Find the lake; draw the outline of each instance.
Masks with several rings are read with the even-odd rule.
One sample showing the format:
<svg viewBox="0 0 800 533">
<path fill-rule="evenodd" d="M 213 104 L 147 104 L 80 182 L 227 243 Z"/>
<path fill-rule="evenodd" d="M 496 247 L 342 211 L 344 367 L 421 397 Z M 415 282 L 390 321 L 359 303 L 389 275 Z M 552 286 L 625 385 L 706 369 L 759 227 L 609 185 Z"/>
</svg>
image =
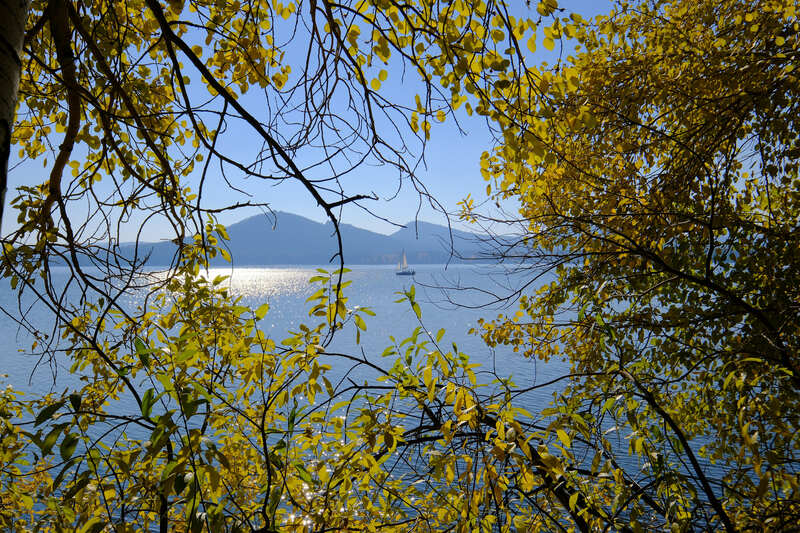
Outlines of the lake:
<svg viewBox="0 0 800 533">
<path fill-rule="evenodd" d="M 356 354 L 378 364 L 392 364 L 380 355 L 391 344 L 390 335 L 399 340 L 405 338 L 420 324 L 407 302 L 395 303 L 402 297 L 398 293 L 415 285 L 425 328 L 430 331 L 446 330 L 445 345 L 449 348 L 453 342 L 476 363 L 480 363 L 485 371 L 504 377 L 512 376 L 520 388 L 547 381 L 565 372 L 566 365 L 556 360 L 548 363 L 526 360 L 505 347 L 490 350 L 477 335 L 466 334 L 482 317 L 491 318 L 502 310 L 489 294 L 469 290 L 476 287 L 500 295 L 505 294 L 514 280 L 507 277 L 501 267 L 486 265 L 462 265 L 415 265 L 416 276 L 396 276 L 394 266 L 353 266 L 344 278 L 353 282 L 345 291 L 349 306 L 369 307 L 377 315 L 366 320 L 367 330 L 361 334 L 361 344 L 356 344 L 354 325 L 338 333 L 330 347 L 334 351 Z M 231 276 L 226 282 L 234 296 L 241 296 L 243 304 L 254 308 L 268 302 L 271 308 L 259 327 L 278 343 L 301 323 L 314 324 L 307 312 L 311 304 L 305 301 L 318 288 L 307 281 L 319 272 L 313 267 L 288 267 L 213 268 L 207 273 L 212 279 L 219 275 Z M 29 349 L 34 338 L 7 315 L 0 322 L 0 338 L 5 339 L 5 347 L 0 352 L 0 372 L 7 375 L 5 381 L 18 389 L 35 394 L 59 391 L 76 384 L 76 378 L 69 375 L 68 364 L 59 360 L 43 360 Z M 50 334 L 53 321 L 50 311 L 31 297 L 25 297 L 20 307 L 17 303 L 17 293 L 6 284 L 0 287 L 0 307 L 12 315 L 22 312 L 33 325 Z M 536 392 L 537 405 L 524 406 L 534 413 L 552 398 L 552 388 Z M 123 304 L 132 308 L 142 303 L 143 297 L 131 293 Z M 53 274 L 55 282 L 66 279 L 66 270 L 55 268 Z M 336 377 L 335 367 L 329 377 Z M 487 375 L 483 381 L 492 381 Z M 372 376 L 356 376 L 366 379 Z"/>
<path fill-rule="evenodd" d="M 409 335 L 420 323 L 407 302 L 395 303 L 401 296 L 397 294 L 415 284 L 424 327 L 432 332 L 445 328 L 444 347 L 450 350 L 451 343 L 456 342 L 460 351 L 469 355 L 472 362 L 483 365 L 476 372 L 479 382 L 489 383 L 497 377 L 512 377 L 517 387 L 524 388 L 548 382 L 568 372 L 568 365 L 558 359 L 546 363 L 525 359 L 506 347 L 491 349 L 477 336 L 468 334 L 481 317 L 490 318 L 511 309 L 492 303 L 491 293 L 502 295 L 515 285 L 515 279 L 507 277 L 500 266 L 452 265 L 415 265 L 415 277 L 396 276 L 394 266 L 354 266 L 344 279 L 353 281 L 345 291 L 349 307 L 368 307 L 377 315 L 367 320 L 367 328 L 357 345 L 354 325 L 338 333 L 328 349 L 360 356 L 384 368 L 391 367 L 394 357 L 384 358 L 380 354 L 392 343 L 390 335 L 399 341 Z M 308 315 L 310 304 L 305 301 L 318 288 L 307 281 L 318 272 L 312 267 L 250 267 L 233 269 L 212 269 L 207 273 L 212 279 L 219 275 L 231 276 L 226 282 L 232 295 L 241 297 L 243 304 L 256 308 L 268 302 L 271 308 L 260 324 L 263 331 L 278 343 L 302 323 L 315 324 Z M 7 374 L 5 382 L 34 396 L 54 391 L 58 393 L 79 385 L 78 378 L 69 374 L 67 362 L 59 359 L 43 361 L 30 348 L 33 337 L 6 315 L 0 322 L 0 336 L 6 343 L 0 351 L 0 372 Z M 7 313 L 22 312 L 31 323 L 45 331 L 52 326 L 52 316 L 45 307 L 27 298 L 18 307 L 16 291 L 5 285 L 0 290 L 0 304 Z M 548 405 L 563 384 L 559 382 L 515 397 L 515 405 L 535 414 Z M 641 467 L 638 457 L 627 455 L 627 439 L 618 433 L 616 439 L 611 437 L 620 464 L 635 477 Z M 346 375 L 355 381 L 374 380 L 376 374 L 363 365 Z M 137 412 L 138 408 L 130 398 L 121 398 L 116 407 L 125 412 Z M 345 368 L 333 368 L 327 375 L 334 383 L 351 369 L 349 365 Z M 703 466 L 713 478 L 719 479 L 725 472 L 702 459 Z M 124 304 L 133 308 L 144 301 L 140 295 L 129 294 Z M 66 272 L 55 269 L 53 277 L 66 279 Z M 478 287 L 489 293 L 467 290 Z"/>
</svg>

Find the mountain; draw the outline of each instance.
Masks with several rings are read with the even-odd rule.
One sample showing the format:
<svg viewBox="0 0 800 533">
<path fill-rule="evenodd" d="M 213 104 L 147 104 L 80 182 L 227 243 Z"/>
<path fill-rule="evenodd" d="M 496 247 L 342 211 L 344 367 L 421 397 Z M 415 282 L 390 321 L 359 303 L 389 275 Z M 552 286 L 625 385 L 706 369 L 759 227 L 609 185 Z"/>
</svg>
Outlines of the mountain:
<svg viewBox="0 0 800 533">
<path fill-rule="evenodd" d="M 227 230 L 230 238 L 228 244 L 235 266 L 259 265 L 321 265 L 328 264 L 336 251 L 336 241 L 331 223 L 319 223 L 298 215 L 278 211 L 273 218 L 266 215 L 257 215 L 228 226 Z M 476 234 L 452 229 L 452 246 L 458 253 L 451 257 L 450 231 L 446 227 L 426 222 L 410 222 L 403 228 L 388 236 L 346 224 L 340 225 L 344 248 L 345 259 L 348 264 L 395 264 L 399 261 L 402 250 L 406 252 L 410 264 L 429 264 L 461 261 L 460 257 L 475 258 L 480 256 L 479 238 Z M 171 264 L 177 248 L 174 243 L 166 241 L 155 243 L 139 243 L 138 256 L 149 254 L 148 264 L 153 265 Z M 135 249 L 133 244 L 125 244 L 121 246 L 125 256 L 132 257 Z M 215 258 L 211 264 L 218 265 L 227 264 L 220 258 Z"/>
<path fill-rule="evenodd" d="M 431 223 L 419 221 L 407 223 L 404 227 L 391 235 L 394 245 L 406 251 L 409 263 L 414 264 L 461 262 L 463 258 L 467 259 L 480 257 L 481 246 L 479 240 L 479 236 L 473 233 L 462 231 Z"/>
</svg>

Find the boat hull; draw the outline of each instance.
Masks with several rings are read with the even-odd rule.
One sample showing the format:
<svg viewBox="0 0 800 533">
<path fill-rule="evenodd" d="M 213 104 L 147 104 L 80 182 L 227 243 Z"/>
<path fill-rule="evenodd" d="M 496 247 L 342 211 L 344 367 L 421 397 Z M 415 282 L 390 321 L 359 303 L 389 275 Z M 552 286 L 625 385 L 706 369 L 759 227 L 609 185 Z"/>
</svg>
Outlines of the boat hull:
<svg viewBox="0 0 800 533">
<path fill-rule="evenodd" d="M 415 271 L 413 270 L 402 270 L 396 272 L 396 275 L 401 276 L 411 276 L 415 274 Z"/>
</svg>

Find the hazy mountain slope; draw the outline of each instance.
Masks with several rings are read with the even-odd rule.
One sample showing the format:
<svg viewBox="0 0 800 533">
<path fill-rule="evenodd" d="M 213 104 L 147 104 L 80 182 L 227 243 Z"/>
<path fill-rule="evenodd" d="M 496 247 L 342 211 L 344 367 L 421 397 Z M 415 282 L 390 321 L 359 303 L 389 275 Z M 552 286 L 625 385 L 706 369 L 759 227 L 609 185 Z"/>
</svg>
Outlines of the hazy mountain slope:
<svg viewBox="0 0 800 533">
<path fill-rule="evenodd" d="M 331 223 L 319 223 L 295 214 L 279 212 L 273 217 L 258 214 L 227 227 L 230 238 L 228 245 L 236 266 L 257 265 L 324 265 L 329 263 L 336 250 L 336 241 Z M 404 249 L 410 264 L 443 263 L 450 259 L 450 233 L 446 227 L 426 222 L 411 223 L 389 236 L 346 224 L 340 225 L 345 251 L 345 259 L 348 264 L 394 264 L 398 262 L 401 254 Z M 175 245 L 171 242 L 139 244 L 139 255 L 150 253 L 149 265 L 165 265 L 170 263 L 175 252 Z M 465 257 L 475 257 L 478 253 L 476 235 L 453 229 L 453 246 Z M 123 245 L 125 256 L 133 256 L 133 245 Z M 212 264 L 223 264 L 224 260 L 216 258 Z"/>
<path fill-rule="evenodd" d="M 397 231 L 390 236 L 399 247 L 405 250 L 410 263 L 418 264 L 427 263 L 444 263 L 448 260 L 458 262 L 461 258 L 474 258 L 478 256 L 480 248 L 477 235 L 467 232 L 454 229 L 450 230 L 445 226 L 420 221 L 420 222 L 409 222 L 406 227 Z"/>
</svg>

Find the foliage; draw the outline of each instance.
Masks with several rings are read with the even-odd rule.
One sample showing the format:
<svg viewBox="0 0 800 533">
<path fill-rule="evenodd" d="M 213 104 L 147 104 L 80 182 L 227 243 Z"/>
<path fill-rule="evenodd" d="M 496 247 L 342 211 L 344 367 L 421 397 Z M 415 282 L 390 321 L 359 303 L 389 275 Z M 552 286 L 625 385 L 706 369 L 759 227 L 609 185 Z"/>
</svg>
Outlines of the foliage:
<svg viewBox="0 0 800 533">
<path fill-rule="evenodd" d="M 792 2 L 620 2 L 612 14 L 589 21 L 562 13 L 551 0 L 530 7 L 478 0 L 310 2 L 50 1 L 31 4 L 14 138 L 20 158 L 43 162 L 49 179 L 20 187 L 13 203 L 19 226 L 4 239 L 2 273 L 23 300 L 32 294 L 56 316 L 50 333 L 19 317 L 37 340 L 31 351 L 68 364 L 79 385 L 39 398 L 23 398 L 11 387 L 0 394 L 0 522 L 6 530 L 223 531 L 455 530 L 470 531 L 791 529 L 797 523 L 798 251 L 797 22 Z M 335 353 L 329 341 L 344 328 L 365 332 L 371 311 L 349 304 L 341 242 L 337 270 L 316 275 L 307 319 L 283 341 L 267 337 L 258 327 L 269 308 L 248 308 L 230 292 L 224 279 L 204 276 L 208 258 L 226 254 L 226 229 L 214 217 L 225 210 L 267 205 L 257 184 L 298 181 L 338 229 L 338 210 L 345 204 L 367 205 L 369 197 L 347 188 L 346 175 L 363 163 L 393 165 L 426 196 L 413 168 L 435 124 L 461 111 L 486 115 L 499 143 L 481 159 L 493 199 L 519 206 L 517 241 L 504 234 L 495 241 L 502 259 L 530 270 L 532 283 L 549 271 L 557 277 L 537 290 L 521 289 L 518 313 L 481 323 L 485 342 L 545 361 L 561 357 L 572 365 L 561 394 L 541 413 L 527 402 L 532 390 L 484 370 L 426 326 L 413 288 L 400 295 L 419 320 L 419 327 L 378 354 Z M 145 273 L 143 248 L 119 245 L 126 225 L 141 230 L 153 222 L 173 229 L 176 259 L 164 273 Z M 389 96 L 382 83 L 402 72 L 417 83 L 413 103 Z M 204 194 L 206 181 L 224 179 L 245 195 L 230 202 Z M 560 55 L 553 65 L 530 66 L 538 42 Z M 244 161 L 234 146 L 248 134 L 263 147 Z M 488 217 L 467 197 L 463 215 L 476 223 Z M 359 383 L 347 377 L 353 368 L 369 368 L 375 379 Z M 57 284 L 53 266 L 66 267 L 67 285 Z M 133 310 L 125 300 L 134 294 L 142 304 Z"/>
<path fill-rule="evenodd" d="M 21 163 L 42 162 L 47 179 L 21 185 L 13 202 L 18 222 L 3 240 L 2 274 L 19 294 L 19 323 L 36 338 L 30 350 L 57 365 L 68 360 L 79 385 L 41 398 L 22 399 L 12 387 L 3 395 L 2 525 L 9 530 L 243 530 L 508 528 L 512 520 L 521 528 L 531 517 L 505 502 L 519 483 L 545 506 L 553 493 L 565 504 L 568 494 L 549 473 L 539 482 L 529 460 L 543 455 L 527 444 L 522 413 L 496 397 L 497 388 L 480 390 L 473 364 L 455 347 L 449 351 L 422 326 L 384 352 L 391 362 L 384 368 L 369 358 L 326 352 L 333 333 L 349 324 L 363 332 L 367 310 L 347 307 L 341 270 L 312 280 L 322 285 L 310 304 L 310 321 L 278 344 L 256 328 L 267 309 L 242 307 L 220 279 L 208 280 L 201 274 L 209 258 L 226 254 L 226 233 L 216 214 L 245 207 L 267 207 L 258 184 L 298 181 L 338 229 L 337 210 L 346 204 L 362 205 L 370 197 L 346 190 L 346 175 L 363 163 L 393 165 L 426 197 L 411 150 L 424 148 L 434 121 L 442 121 L 460 107 L 473 111 L 458 81 L 467 69 L 498 72 L 504 68 L 502 25 L 520 35 L 536 27 L 554 6 L 541 4 L 535 20 L 513 20 L 505 5 L 479 2 L 209 2 L 81 2 L 50 0 L 31 3 L 24 44 L 14 147 Z M 152 223 L 171 229 L 176 247 L 174 263 L 164 273 L 146 273 L 138 236 Z M 379 91 L 383 82 L 405 70 L 418 76 L 420 92 L 411 102 L 390 100 Z M 372 368 L 381 380 L 362 384 L 329 381 L 331 363 Z M 39 330 L 26 316 L 22 305 L 31 295 L 54 313 L 52 331 Z M 244 196 L 232 201 L 203 194 L 211 179 L 222 179 Z M 263 147 L 243 160 L 235 144 L 250 135 Z M 421 310 L 412 290 L 404 295 L 419 318 Z M 138 242 L 128 246 L 119 243 L 134 228 Z M 144 304 L 133 310 L 127 302 L 135 294 Z M 68 280 L 60 284 L 53 267 L 60 267 Z"/>
<path fill-rule="evenodd" d="M 490 344 L 509 344 L 528 357 L 562 357 L 570 361 L 574 375 L 557 409 L 570 437 L 588 440 L 596 455 L 570 461 L 574 468 L 593 463 L 589 473 L 575 477 L 592 501 L 610 501 L 612 513 L 626 513 L 639 528 L 794 529 L 800 516 L 798 447 L 800 314 L 797 258 L 800 215 L 798 164 L 798 22 L 795 2 L 620 2 L 613 13 L 573 32 L 580 49 L 556 68 L 530 71 L 512 87 L 487 94 L 485 105 L 503 129 L 504 142 L 481 160 L 496 198 L 519 201 L 519 240 L 497 239 L 506 258 L 525 257 L 526 266 L 552 270 L 556 279 L 520 302 L 520 313 L 483 323 L 482 334 Z M 640 466 L 637 473 L 615 466 L 625 454 L 614 442 L 619 434 Z M 466 205 L 465 217 L 481 218 Z"/>
</svg>

